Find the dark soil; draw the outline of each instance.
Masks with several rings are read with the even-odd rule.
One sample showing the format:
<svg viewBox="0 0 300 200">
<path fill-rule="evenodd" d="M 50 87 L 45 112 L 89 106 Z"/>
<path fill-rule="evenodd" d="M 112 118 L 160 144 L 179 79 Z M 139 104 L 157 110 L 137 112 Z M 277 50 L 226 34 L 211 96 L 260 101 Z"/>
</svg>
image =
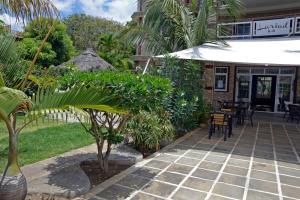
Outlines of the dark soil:
<svg viewBox="0 0 300 200">
<path fill-rule="evenodd" d="M 106 174 L 101 170 L 97 161 L 85 161 L 80 164 L 82 169 L 86 174 L 89 178 L 92 187 L 94 187 L 105 181 L 114 176 L 118 174 L 126 169 L 130 167 L 130 165 L 122 165 L 114 163 L 109 163 L 109 172 Z"/>
</svg>

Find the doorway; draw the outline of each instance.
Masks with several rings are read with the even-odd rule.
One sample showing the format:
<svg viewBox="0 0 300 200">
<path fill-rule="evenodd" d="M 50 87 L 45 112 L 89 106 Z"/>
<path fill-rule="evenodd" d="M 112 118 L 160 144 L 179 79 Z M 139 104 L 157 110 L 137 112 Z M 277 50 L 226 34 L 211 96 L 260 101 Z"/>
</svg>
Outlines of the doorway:
<svg viewBox="0 0 300 200">
<path fill-rule="evenodd" d="M 275 104 L 276 86 L 276 82 L 277 76 L 256 75 L 253 75 L 252 78 L 252 97 L 251 95 L 252 103 L 257 106 L 256 107 L 258 111 L 267 111 L 274 112 Z"/>
</svg>

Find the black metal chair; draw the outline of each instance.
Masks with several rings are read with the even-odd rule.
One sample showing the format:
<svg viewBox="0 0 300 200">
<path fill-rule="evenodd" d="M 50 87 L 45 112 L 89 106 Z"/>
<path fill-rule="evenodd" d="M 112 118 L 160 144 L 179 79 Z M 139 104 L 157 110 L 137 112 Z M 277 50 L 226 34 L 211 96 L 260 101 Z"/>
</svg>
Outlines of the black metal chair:
<svg viewBox="0 0 300 200">
<path fill-rule="evenodd" d="M 252 128 L 253 126 L 253 117 L 255 113 L 256 109 L 256 105 L 251 105 L 250 103 L 249 107 L 250 105 L 250 111 L 248 117 L 250 121 Z"/>
<path fill-rule="evenodd" d="M 228 137 L 231 137 L 232 133 L 232 126 L 231 115 L 221 112 L 213 112 L 215 113 L 211 113 L 211 116 L 209 124 L 209 134 L 208 136 L 210 140 L 212 136 L 216 129 L 217 128 L 220 135 L 220 130 L 221 130 L 224 136 L 224 141 L 226 141 Z"/>
<path fill-rule="evenodd" d="M 299 105 L 289 104 L 288 107 L 289 111 L 289 115 L 288 116 L 287 121 L 291 120 L 292 123 L 294 120 L 298 120 L 297 121 L 298 124 L 300 120 L 300 107 Z"/>
</svg>

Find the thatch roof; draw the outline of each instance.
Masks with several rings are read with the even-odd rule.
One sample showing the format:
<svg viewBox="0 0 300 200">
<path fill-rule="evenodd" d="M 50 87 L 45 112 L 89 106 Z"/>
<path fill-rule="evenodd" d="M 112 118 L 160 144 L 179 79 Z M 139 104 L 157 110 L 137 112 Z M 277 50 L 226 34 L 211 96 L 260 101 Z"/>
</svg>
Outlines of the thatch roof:
<svg viewBox="0 0 300 200">
<path fill-rule="evenodd" d="M 109 70 L 115 70 L 115 68 L 110 64 L 100 57 L 94 51 L 90 49 L 87 49 L 87 50 L 83 52 L 79 55 L 74 57 L 70 60 L 58 66 L 59 67 L 63 67 L 69 64 L 72 64 L 76 66 L 79 70 L 84 71 L 90 71 Z"/>
</svg>

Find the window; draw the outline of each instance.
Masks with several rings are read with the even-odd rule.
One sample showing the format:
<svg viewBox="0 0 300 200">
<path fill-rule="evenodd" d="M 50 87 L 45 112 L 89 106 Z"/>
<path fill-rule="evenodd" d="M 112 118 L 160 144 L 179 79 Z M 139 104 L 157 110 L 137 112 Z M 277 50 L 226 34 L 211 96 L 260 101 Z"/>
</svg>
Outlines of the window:
<svg viewBox="0 0 300 200">
<path fill-rule="evenodd" d="M 216 67 L 215 70 L 215 80 L 214 87 L 215 91 L 227 91 L 228 74 L 228 67 Z"/>
<path fill-rule="evenodd" d="M 282 76 L 281 78 L 280 76 L 279 85 L 279 96 L 285 101 L 290 101 L 290 97 L 292 85 L 292 77 L 290 76 Z"/>
<path fill-rule="evenodd" d="M 239 76 L 238 79 L 238 98 L 241 99 L 245 98 L 247 99 L 249 98 L 250 84 L 250 76 Z"/>
<path fill-rule="evenodd" d="M 296 22 L 295 27 L 295 32 L 296 34 L 300 33 L 300 17 L 296 17 L 296 19 L 295 24 Z"/>
<path fill-rule="evenodd" d="M 223 38 L 244 37 L 251 37 L 252 35 L 252 23 L 250 22 L 238 22 L 234 23 L 229 23 L 219 24 L 218 27 L 218 36 L 219 38 Z"/>
</svg>

